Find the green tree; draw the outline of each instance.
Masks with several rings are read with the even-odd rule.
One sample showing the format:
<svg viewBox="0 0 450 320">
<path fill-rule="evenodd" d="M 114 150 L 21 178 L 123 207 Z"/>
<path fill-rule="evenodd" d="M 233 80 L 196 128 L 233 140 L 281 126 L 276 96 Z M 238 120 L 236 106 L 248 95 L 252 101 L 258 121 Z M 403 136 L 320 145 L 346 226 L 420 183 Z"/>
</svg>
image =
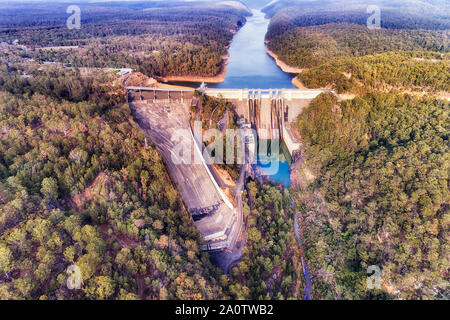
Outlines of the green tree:
<svg viewBox="0 0 450 320">
<path fill-rule="evenodd" d="M 41 188 L 41 192 L 47 202 L 51 202 L 57 199 L 58 195 L 58 185 L 56 180 L 52 177 L 48 178 L 44 178 L 42 181 Z"/>
</svg>

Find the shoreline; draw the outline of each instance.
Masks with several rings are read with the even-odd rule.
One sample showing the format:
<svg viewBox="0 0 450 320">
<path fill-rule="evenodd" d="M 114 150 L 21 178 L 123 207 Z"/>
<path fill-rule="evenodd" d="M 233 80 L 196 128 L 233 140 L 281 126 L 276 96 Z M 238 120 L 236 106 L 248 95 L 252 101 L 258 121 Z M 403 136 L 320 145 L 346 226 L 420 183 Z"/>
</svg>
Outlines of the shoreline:
<svg viewBox="0 0 450 320">
<path fill-rule="evenodd" d="M 165 89 L 183 89 L 192 90 L 193 88 L 186 86 L 179 85 L 159 82 L 158 80 L 152 77 L 147 76 L 139 72 L 133 72 L 123 76 L 117 79 L 126 86 L 139 86 L 156 88 Z"/>
<path fill-rule="evenodd" d="M 296 77 L 294 77 L 291 82 L 295 86 L 299 89 L 309 89 Z"/>
<path fill-rule="evenodd" d="M 166 82 L 184 82 L 201 83 L 201 82 L 218 84 L 225 81 L 226 71 L 227 70 L 226 66 L 228 63 L 229 54 L 222 56 L 222 64 L 221 71 L 217 75 L 213 76 L 196 76 L 184 75 L 182 76 L 174 75 L 159 77 L 154 77 L 159 83 L 166 84 Z"/>
<path fill-rule="evenodd" d="M 224 65 L 221 72 L 218 75 L 214 76 L 206 77 L 208 76 L 173 76 L 155 77 L 160 83 L 171 82 L 190 82 L 194 83 L 198 82 L 213 83 L 220 83 L 224 81 L 225 79 L 226 69 L 225 65 Z"/>
<path fill-rule="evenodd" d="M 286 63 L 280 59 L 278 57 L 275 53 L 268 49 L 267 44 L 266 44 L 265 48 L 268 55 L 272 57 L 275 61 L 277 65 L 283 72 L 296 74 L 300 73 L 306 69 L 303 69 L 291 66 Z"/>
<path fill-rule="evenodd" d="M 160 82 L 156 82 L 155 84 L 155 88 L 164 89 L 177 89 L 186 90 L 190 90 L 194 89 L 192 87 L 177 85 L 165 83 Z"/>
</svg>

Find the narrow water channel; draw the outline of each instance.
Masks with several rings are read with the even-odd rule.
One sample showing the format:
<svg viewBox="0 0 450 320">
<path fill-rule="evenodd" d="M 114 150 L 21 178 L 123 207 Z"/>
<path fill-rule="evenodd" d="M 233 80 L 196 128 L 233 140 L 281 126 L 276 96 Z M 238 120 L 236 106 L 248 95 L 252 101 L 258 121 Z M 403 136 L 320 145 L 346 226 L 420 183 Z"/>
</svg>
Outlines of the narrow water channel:
<svg viewBox="0 0 450 320">
<path fill-rule="evenodd" d="M 210 85 L 210 87 L 223 88 L 247 88 L 251 89 L 258 88 L 265 89 L 276 88 L 280 89 L 285 88 L 295 88 L 291 81 L 294 75 L 283 72 L 276 64 L 274 60 L 266 53 L 264 40 L 270 20 L 264 18 L 264 14 L 260 10 L 252 9 L 253 16 L 248 18 L 246 23 L 233 38 L 229 51 L 229 56 L 226 74 L 224 82 L 218 84 Z"/>
<path fill-rule="evenodd" d="M 283 72 L 276 64 L 274 60 L 266 52 L 264 40 L 270 20 L 264 18 L 264 14 L 260 10 L 252 9 L 253 16 L 247 18 L 247 22 L 234 36 L 232 42 L 228 51 L 229 55 L 225 78 L 223 82 L 215 84 L 206 84 L 211 88 L 226 88 L 269 89 L 273 88 L 282 89 L 295 88 L 291 81 L 295 75 Z M 178 84 L 198 88 L 201 83 L 175 82 Z"/>
<path fill-rule="evenodd" d="M 233 38 L 232 44 L 229 49 L 229 56 L 226 74 L 224 82 L 216 84 L 206 84 L 211 88 L 285 89 L 296 88 L 292 83 L 292 79 L 295 75 L 283 72 L 276 64 L 276 62 L 267 54 L 264 41 L 270 20 L 264 18 L 264 14 L 260 10 L 252 9 L 253 16 L 248 18 L 246 23 Z M 282 184 L 284 188 L 288 188 L 291 184 L 290 175 L 290 161 L 289 157 L 281 147 L 279 155 L 262 154 L 258 155 L 258 166 L 264 172 L 271 172 L 268 176 L 273 181 Z M 311 281 L 308 268 L 302 255 L 303 278 L 305 282 L 304 295 L 304 299 L 311 300 Z M 294 229 L 300 251 L 302 247 L 300 237 L 298 223 L 298 212 L 296 212 Z M 273 167 L 274 160 L 278 165 L 278 169 L 275 174 L 269 169 Z M 181 83 L 185 85 L 198 88 L 200 83 Z M 294 204 L 291 199 L 292 208 L 294 209 Z"/>
</svg>

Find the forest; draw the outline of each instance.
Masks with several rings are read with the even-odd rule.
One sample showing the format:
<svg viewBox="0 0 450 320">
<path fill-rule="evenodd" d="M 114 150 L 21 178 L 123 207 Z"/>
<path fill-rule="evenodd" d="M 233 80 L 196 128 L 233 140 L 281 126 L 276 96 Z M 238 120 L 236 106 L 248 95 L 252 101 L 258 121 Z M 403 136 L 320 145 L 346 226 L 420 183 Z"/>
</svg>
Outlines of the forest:
<svg viewBox="0 0 450 320">
<path fill-rule="evenodd" d="M 277 187 L 266 184 L 262 185 L 253 181 L 248 184 L 245 194 L 246 204 L 244 208 L 244 218 L 246 222 L 247 234 L 247 244 L 243 251 L 243 256 L 241 260 L 231 271 L 231 283 L 228 289 L 233 299 L 253 299 L 264 300 L 303 299 L 303 281 L 301 277 L 301 265 L 297 245 L 293 231 L 294 215 L 290 205 L 289 194 L 287 188 L 282 191 Z"/>
<path fill-rule="evenodd" d="M 211 299 L 223 297 L 222 287 L 218 279 L 219 271 L 211 265 L 207 253 L 200 251 L 201 239 L 177 191 L 171 182 L 161 157 L 152 145 L 146 145 L 144 133 L 133 120 L 120 89 L 110 85 L 110 79 L 95 78 L 88 79 L 77 74 L 56 69 L 50 74 L 35 75 L 18 85 L 13 73 L 1 68 L 2 89 L 0 96 L 0 299 Z M 82 290 L 69 290 L 66 285 L 67 267 L 74 263 L 80 267 L 83 283 Z M 77 88 L 78 95 L 70 95 L 64 88 Z"/>
<path fill-rule="evenodd" d="M 365 25 L 369 14 L 365 11 L 366 7 L 357 2 L 350 1 L 343 11 L 339 7 L 338 3 L 331 0 L 322 6 L 306 1 L 280 1 L 276 5 L 265 7 L 266 14 L 273 16 L 266 35 L 268 49 L 274 52 L 283 61 L 290 65 L 304 69 L 297 77 L 301 84 L 309 88 L 329 88 L 341 93 L 363 94 L 373 91 L 412 91 L 432 93 L 449 91 L 449 60 L 448 31 L 450 27 L 448 15 L 443 13 L 450 8 L 444 4 L 436 3 L 432 4 L 423 2 L 408 6 L 401 0 L 388 3 L 381 1 L 377 2 L 382 13 L 382 29 L 370 29 Z M 422 19 L 416 19 L 412 22 L 408 20 L 414 16 L 410 8 L 423 8 Z M 430 19 L 431 22 L 424 22 L 423 19 Z M 444 27 L 439 23 L 445 20 Z"/>
<path fill-rule="evenodd" d="M 241 260 L 233 265 L 228 276 L 211 264 L 208 253 L 201 251 L 202 240 L 158 152 L 135 122 L 126 104 L 123 87 L 108 72 L 82 74 L 81 67 L 130 67 L 149 76 L 180 75 L 214 76 L 221 70 L 224 55 L 234 32 L 244 24 L 248 11 L 234 6 L 200 3 L 196 6 L 181 8 L 178 2 L 140 3 L 82 4 L 82 29 L 66 29 L 66 6 L 60 4 L 50 7 L 31 5 L 0 5 L 0 43 L 0 50 L 0 299 L 303 299 L 303 288 L 300 255 L 293 230 L 295 212 L 289 203 L 292 197 L 299 212 L 305 257 L 312 277 L 313 299 L 449 299 L 449 119 L 450 103 L 432 95 L 449 92 L 448 5 L 443 0 L 413 1 L 421 10 L 402 10 L 407 0 L 378 1 L 383 11 L 382 30 L 366 29 L 366 7 L 349 0 L 347 10 L 341 10 L 338 1 L 279 0 L 263 9 L 272 18 L 267 36 L 268 47 L 288 63 L 306 69 L 297 78 L 309 88 L 328 87 L 339 93 L 355 93 L 355 99 L 342 101 L 333 94 L 320 94 L 299 117 L 296 126 L 302 138 L 302 158 L 316 179 L 307 186 L 296 186 L 287 190 L 278 185 L 250 181 L 243 192 L 244 220 L 248 240 Z M 200 95 L 198 108 L 192 107 L 192 119 L 203 120 L 205 130 L 228 117 L 227 128 L 237 127 L 230 103 Z M 378 265 L 382 271 L 381 289 L 367 290 L 367 266 Z M 69 290 L 67 269 L 72 263 L 81 268 L 82 289 Z M 223 166 L 234 179 L 239 166 Z M 45 62 L 63 62 L 67 67 L 41 64 Z"/>
<path fill-rule="evenodd" d="M 296 126 L 301 136 L 304 164 L 297 169 L 311 177 L 305 184 L 291 187 L 289 191 L 301 214 L 299 219 L 304 239 L 304 252 L 312 277 L 312 296 L 316 299 L 449 299 L 449 207 L 449 112 L 450 72 L 448 38 L 450 8 L 446 1 L 374 1 L 381 9 L 381 29 L 367 29 L 367 5 L 350 0 L 343 9 L 337 1 L 280 0 L 263 9 L 272 18 L 267 35 L 268 47 L 286 63 L 304 69 L 296 78 L 307 88 L 330 88 L 339 95 L 321 93 L 299 116 Z M 378 266 L 381 270 L 381 288 L 373 290 L 367 288 L 368 266 Z M 353 93 L 349 100 L 344 100 L 342 93 Z"/>
<path fill-rule="evenodd" d="M 143 8 L 135 3 L 118 3 L 113 6 L 85 3 L 80 6 L 81 14 L 81 29 L 68 29 L 65 22 L 69 16 L 66 12 L 66 6 L 59 4 L 49 7 L 39 7 L 27 5 L 0 8 L 0 41 L 9 42 L 16 40 L 29 48 L 22 56 L 41 62 L 46 61 L 68 63 L 75 67 L 103 67 L 132 68 L 149 76 L 182 75 L 215 76 L 222 70 L 223 57 L 235 31 L 244 24 L 249 13 L 246 9 L 201 3 L 191 6 L 178 6 L 174 3 L 168 8 L 162 2 L 160 7 Z"/>
<path fill-rule="evenodd" d="M 335 60 L 313 68 L 307 69 L 298 75 L 298 79 L 306 86 L 310 88 L 319 88 L 328 87 L 339 93 L 345 93 L 364 94 L 373 91 L 400 91 L 405 90 L 415 92 L 424 92 L 431 93 L 450 92 L 450 63 L 449 54 L 415 51 L 393 51 L 380 54 L 370 55 L 354 58 L 346 58 Z"/>
<path fill-rule="evenodd" d="M 267 35 L 269 41 L 274 36 L 279 35 L 295 27 L 320 25 L 332 23 L 348 23 L 362 25 L 366 25 L 368 19 L 372 14 L 367 12 L 368 5 L 375 5 L 380 9 L 381 17 L 381 27 L 387 29 L 413 29 L 446 30 L 450 29 L 450 6 L 447 0 L 375 0 L 368 3 L 360 0 L 346 0 L 344 6 L 341 0 L 325 0 L 321 1 L 307 0 L 280 0 L 267 5 L 262 10 L 266 16 L 272 18 Z"/>
<path fill-rule="evenodd" d="M 378 54 L 393 51 L 426 51 L 446 53 L 450 50 L 448 44 L 448 32 L 444 31 L 422 30 L 387 29 L 371 30 L 364 26 L 346 23 L 333 23 L 317 26 L 297 27 L 271 39 L 268 46 L 270 50 L 276 52 L 281 59 L 291 65 L 301 68 L 317 67 L 332 60 Z"/>
<path fill-rule="evenodd" d="M 298 253 L 293 233 L 293 213 L 288 200 L 288 193 L 279 186 L 272 186 L 251 182 L 244 194 L 246 225 L 249 231 L 248 245 L 244 252 L 245 257 L 228 276 L 211 264 L 208 253 L 200 250 L 202 240 L 179 194 L 171 181 L 162 158 L 135 122 L 124 100 L 124 92 L 113 75 L 103 73 L 82 75 L 75 69 L 54 66 L 29 70 L 25 78 L 20 62 L 7 67 L 3 60 L 0 75 L 0 299 L 228 299 L 232 298 L 283 299 L 302 296 L 302 281 L 298 274 Z M 217 121 L 230 111 L 230 104 L 203 96 L 200 100 L 199 119 Z M 83 282 L 80 290 L 69 290 L 66 284 L 68 278 L 67 269 L 72 264 L 79 266 Z M 227 127 L 236 126 L 232 114 Z M 232 176 L 238 171 L 233 167 L 228 170 Z"/>
<path fill-rule="evenodd" d="M 299 116 L 298 127 L 305 145 L 305 161 L 318 178 L 305 190 L 297 190 L 293 193 L 303 211 L 302 222 L 305 241 L 305 255 L 314 278 L 312 295 L 319 299 L 425 299 L 448 298 L 449 244 L 446 240 L 449 235 L 448 191 L 449 149 L 449 117 L 450 105 L 447 101 L 424 97 L 420 98 L 404 94 L 382 93 L 372 93 L 352 100 L 340 102 L 332 94 L 322 94 Z M 368 290 L 366 284 L 366 268 L 371 265 L 378 265 L 382 270 L 382 286 L 380 290 Z"/>
</svg>

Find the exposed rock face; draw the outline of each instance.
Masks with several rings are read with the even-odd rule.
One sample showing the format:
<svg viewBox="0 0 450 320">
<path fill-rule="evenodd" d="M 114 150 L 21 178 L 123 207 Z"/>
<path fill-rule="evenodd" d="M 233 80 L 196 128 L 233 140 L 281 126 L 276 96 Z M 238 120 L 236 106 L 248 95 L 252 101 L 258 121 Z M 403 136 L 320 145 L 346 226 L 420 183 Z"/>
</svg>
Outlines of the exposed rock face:
<svg viewBox="0 0 450 320">
<path fill-rule="evenodd" d="M 215 182 L 206 165 L 193 161 L 180 161 L 174 162 L 175 147 L 180 144 L 187 144 L 182 150 L 192 150 L 195 154 L 195 143 L 190 135 L 188 115 L 189 103 L 162 101 L 153 102 L 153 99 L 135 100 L 131 99 L 130 108 L 137 122 L 160 151 L 167 165 L 171 177 L 176 184 L 181 195 L 195 221 L 195 225 L 205 240 L 205 244 L 201 249 L 212 250 L 225 249 L 231 247 L 238 235 L 240 223 L 236 216 L 236 211 L 232 204 L 223 196 L 222 192 Z M 171 140 L 176 130 L 185 130 L 187 138 L 180 142 Z M 175 99 L 175 91 L 170 98 Z M 180 156 L 175 153 L 175 157 Z"/>
</svg>

